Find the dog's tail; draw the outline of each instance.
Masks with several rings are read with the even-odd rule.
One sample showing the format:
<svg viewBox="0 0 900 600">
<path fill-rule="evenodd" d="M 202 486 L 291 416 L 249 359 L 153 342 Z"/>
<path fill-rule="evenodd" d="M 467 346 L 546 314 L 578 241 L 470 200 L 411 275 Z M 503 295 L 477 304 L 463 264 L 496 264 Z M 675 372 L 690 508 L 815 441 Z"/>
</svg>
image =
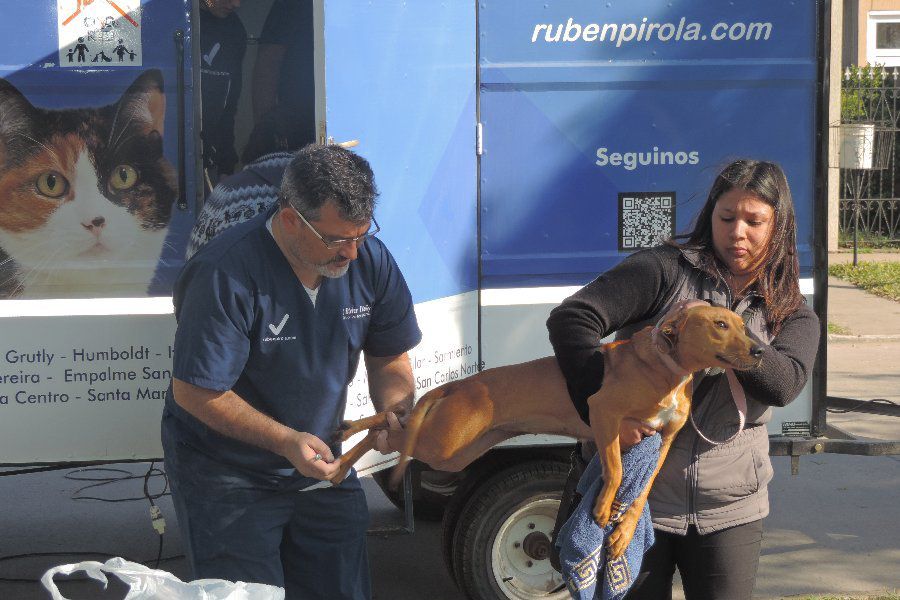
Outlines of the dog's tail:
<svg viewBox="0 0 900 600">
<path fill-rule="evenodd" d="M 410 460 L 413 455 L 418 439 L 421 427 L 427 415 L 438 401 L 442 400 L 447 394 L 446 385 L 425 394 L 415 406 L 405 426 L 407 432 L 406 443 L 400 455 L 398 463 L 394 468 L 390 476 L 389 485 L 391 489 L 396 489 L 399 485 Z"/>
</svg>

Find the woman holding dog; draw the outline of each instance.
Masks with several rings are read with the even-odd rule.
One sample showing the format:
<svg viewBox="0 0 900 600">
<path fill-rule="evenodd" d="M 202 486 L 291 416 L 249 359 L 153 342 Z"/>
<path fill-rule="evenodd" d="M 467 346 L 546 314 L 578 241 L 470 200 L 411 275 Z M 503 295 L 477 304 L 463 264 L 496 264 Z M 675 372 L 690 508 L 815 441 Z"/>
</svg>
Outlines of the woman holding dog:
<svg viewBox="0 0 900 600">
<path fill-rule="evenodd" d="M 649 500 L 656 538 L 626 599 L 653 600 L 671 598 L 674 570 L 679 570 L 687 599 L 749 600 L 754 585 L 762 540 L 762 520 L 769 512 L 767 486 L 774 473 L 768 456 L 768 436 L 765 425 L 771 418 L 771 407 L 787 405 L 801 392 L 813 368 L 820 331 L 817 315 L 805 304 L 799 288 L 794 209 L 787 181 L 780 167 L 774 163 L 743 159 L 730 163 L 717 176 L 692 231 L 661 246 L 633 254 L 556 307 L 548 320 L 550 339 L 574 404 L 585 421 L 590 421 L 587 399 L 603 385 L 603 355 L 598 351 L 600 340 L 614 331 L 621 339 L 660 319 L 678 301 L 695 298 L 729 308 L 742 316 L 748 328 L 767 345 L 759 368 L 736 373 L 747 397 L 746 427 L 735 438 L 720 446 L 706 442 L 689 423 L 681 429 L 653 486 Z M 726 440 L 739 430 L 739 420 L 724 372 L 696 374 L 692 412 L 698 428 L 711 440 Z M 621 438 L 632 443 L 648 432 L 636 425 Z"/>
</svg>

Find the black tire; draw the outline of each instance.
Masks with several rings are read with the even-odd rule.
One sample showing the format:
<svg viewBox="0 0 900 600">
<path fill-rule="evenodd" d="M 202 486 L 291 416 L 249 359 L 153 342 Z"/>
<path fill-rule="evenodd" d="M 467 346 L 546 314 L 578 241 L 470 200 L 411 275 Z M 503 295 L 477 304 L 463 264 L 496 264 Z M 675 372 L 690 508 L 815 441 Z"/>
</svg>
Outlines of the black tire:
<svg viewBox="0 0 900 600">
<path fill-rule="evenodd" d="M 456 527 L 459 522 L 459 518 L 469 499 L 469 487 L 462 483 L 464 487 L 456 492 L 444 512 L 444 519 L 441 523 L 441 548 L 444 559 L 444 565 L 458 588 L 462 590 L 462 575 L 457 566 L 458 562 L 454 553 L 456 546 Z"/>
<path fill-rule="evenodd" d="M 504 470 L 516 465 L 549 460 L 555 460 L 567 465 L 571 449 L 567 446 L 560 447 L 537 447 L 529 448 L 493 450 L 468 467 L 464 472 L 464 477 L 460 482 L 459 486 L 445 509 L 442 525 L 442 550 L 445 567 L 462 590 L 461 555 L 461 545 L 457 544 L 459 536 L 458 520 L 474 492 L 482 485 Z"/>
<path fill-rule="evenodd" d="M 442 551 L 446 568 L 461 590 L 461 562 L 458 558 L 457 544 L 458 534 L 457 524 L 460 517 L 475 490 L 502 470 L 523 462 L 531 462 L 537 459 L 531 448 L 525 451 L 494 450 L 483 456 L 465 470 L 456 491 L 445 509 L 442 525 Z M 545 447 L 538 450 L 544 458 L 548 455 Z"/>
<path fill-rule="evenodd" d="M 549 563 L 549 539 L 553 528 L 568 470 L 567 463 L 551 460 L 536 460 L 510 466 L 494 475 L 473 491 L 461 512 L 453 534 L 451 558 L 458 584 L 470 600 L 503 600 L 562 599 L 570 597 L 561 577 Z"/>
<path fill-rule="evenodd" d="M 470 467 L 471 471 L 466 471 L 466 477 L 461 481 L 457 490 L 445 508 L 442 524 L 442 552 L 445 565 L 458 587 L 462 590 L 461 573 L 455 552 L 458 531 L 457 526 L 459 519 L 479 481 L 483 478 L 485 471 L 484 462 L 478 467 Z"/>
<path fill-rule="evenodd" d="M 445 509 L 457 487 L 462 474 L 430 470 L 423 463 L 414 460 L 410 463 L 412 487 L 414 518 L 429 521 L 440 521 L 443 516 Z M 392 468 L 374 473 L 373 478 L 391 503 L 402 510 L 404 507 L 402 487 L 392 491 L 388 484 Z"/>
</svg>

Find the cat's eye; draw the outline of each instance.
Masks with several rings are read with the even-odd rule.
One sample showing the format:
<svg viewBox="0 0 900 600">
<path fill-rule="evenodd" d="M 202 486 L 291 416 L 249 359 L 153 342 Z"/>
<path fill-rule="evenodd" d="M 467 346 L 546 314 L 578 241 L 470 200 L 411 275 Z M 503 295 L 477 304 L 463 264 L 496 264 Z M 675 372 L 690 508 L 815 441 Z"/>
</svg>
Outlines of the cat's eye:
<svg viewBox="0 0 900 600">
<path fill-rule="evenodd" d="M 133 187 L 138 182 L 138 173 L 136 169 L 130 165 L 122 164 L 114 168 L 111 175 L 110 182 L 111 187 L 117 191 L 124 191 Z"/>
<path fill-rule="evenodd" d="M 65 177 L 56 171 L 48 171 L 40 175 L 36 182 L 36 187 L 38 192 L 43 195 L 54 199 L 59 198 L 65 194 L 69 188 L 69 183 Z"/>
</svg>

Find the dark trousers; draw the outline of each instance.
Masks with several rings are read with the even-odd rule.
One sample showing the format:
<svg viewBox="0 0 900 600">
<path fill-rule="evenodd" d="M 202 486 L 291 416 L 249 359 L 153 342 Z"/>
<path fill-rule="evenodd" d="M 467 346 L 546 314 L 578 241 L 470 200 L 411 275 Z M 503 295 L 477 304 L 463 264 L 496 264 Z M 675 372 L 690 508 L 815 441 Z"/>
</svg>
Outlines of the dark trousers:
<svg viewBox="0 0 900 600">
<path fill-rule="evenodd" d="M 677 566 L 681 577 L 686 600 L 749 600 L 754 586 L 760 554 L 763 527 L 761 520 L 701 536 L 692 525 L 685 536 L 655 530 L 656 541 L 643 558 L 641 570 L 625 600 L 671 600 L 674 570 Z"/>
<path fill-rule="evenodd" d="M 339 599 L 350 600 L 368 600 L 371 594 L 366 538 L 369 517 L 365 496 L 354 474 L 339 486 L 300 492 L 293 489 L 277 489 L 248 473 L 224 466 L 170 438 L 164 430 L 165 462 L 180 532 L 195 579 L 211 578 L 261 583 L 284 587 L 287 600 Z"/>
</svg>

